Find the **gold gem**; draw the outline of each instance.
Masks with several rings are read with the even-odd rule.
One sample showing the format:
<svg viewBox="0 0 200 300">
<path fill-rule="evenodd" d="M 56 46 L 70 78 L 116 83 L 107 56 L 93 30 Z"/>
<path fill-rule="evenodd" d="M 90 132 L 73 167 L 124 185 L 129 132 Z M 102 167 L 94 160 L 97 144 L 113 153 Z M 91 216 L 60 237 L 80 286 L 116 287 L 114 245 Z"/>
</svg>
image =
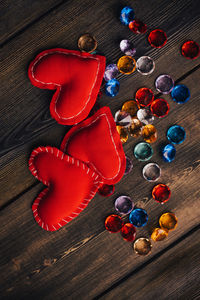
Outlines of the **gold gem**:
<svg viewBox="0 0 200 300">
<path fill-rule="evenodd" d="M 145 141 L 149 143 L 152 143 L 156 141 L 157 139 L 157 131 L 154 125 L 148 124 L 149 125 L 145 125 L 142 130 L 142 135 Z"/>
<path fill-rule="evenodd" d="M 176 214 L 170 213 L 169 212 L 167 213 L 162 214 L 159 220 L 160 227 L 164 229 L 171 230 L 175 229 L 177 225 L 178 220 L 176 216 L 174 215 Z"/>
<path fill-rule="evenodd" d="M 119 133 L 121 142 L 124 143 L 128 140 L 128 133 L 126 128 L 122 126 L 116 126 L 117 132 Z"/>
<path fill-rule="evenodd" d="M 132 118 L 132 122 L 130 127 L 128 128 L 129 132 L 132 137 L 137 137 L 141 136 L 142 123 L 136 118 Z"/>
<path fill-rule="evenodd" d="M 134 71 L 136 67 L 136 62 L 134 58 L 130 56 L 123 56 L 118 60 L 117 65 L 117 66 L 120 72 L 124 74 L 128 75 L 134 72 Z"/>
<path fill-rule="evenodd" d="M 140 255 L 146 255 L 150 253 L 151 251 L 152 246 L 150 240 L 146 238 L 140 238 L 136 240 L 133 246 L 135 252 Z"/>
<path fill-rule="evenodd" d="M 83 35 L 79 38 L 78 42 L 78 46 L 81 51 L 86 52 L 90 52 L 88 53 L 95 51 L 95 50 L 97 47 L 97 42 L 94 36 L 93 36 L 88 33 L 87 33 Z"/>
<path fill-rule="evenodd" d="M 129 100 L 131 101 L 126 101 L 123 105 L 121 110 L 126 112 L 130 114 L 132 118 L 133 117 L 136 116 L 137 110 L 138 110 L 138 106 L 136 102 L 137 101 Z"/>
<path fill-rule="evenodd" d="M 152 233 L 151 235 L 151 239 L 154 241 L 161 241 L 165 239 L 168 235 L 168 231 L 162 228 L 155 228 Z"/>
</svg>

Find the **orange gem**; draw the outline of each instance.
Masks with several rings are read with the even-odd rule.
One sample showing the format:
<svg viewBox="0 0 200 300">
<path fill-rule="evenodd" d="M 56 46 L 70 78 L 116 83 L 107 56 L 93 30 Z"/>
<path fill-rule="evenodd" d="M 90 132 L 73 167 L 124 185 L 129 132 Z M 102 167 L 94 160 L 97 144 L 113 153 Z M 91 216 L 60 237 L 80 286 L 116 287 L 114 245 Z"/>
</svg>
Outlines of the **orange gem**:
<svg viewBox="0 0 200 300">
<path fill-rule="evenodd" d="M 138 110 L 138 106 L 136 102 L 137 101 L 129 100 L 131 101 L 126 101 L 123 105 L 121 110 L 126 112 L 130 114 L 132 118 L 133 117 L 136 116 L 137 110 Z"/>
<path fill-rule="evenodd" d="M 156 141 L 157 139 L 157 131 L 154 125 L 148 124 L 149 125 L 145 125 L 142 129 L 142 135 L 145 141 L 149 143 L 152 143 Z"/>
<path fill-rule="evenodd" d="M 151 239 L 154 241 L 161 241 L 165 239 L 168 235 L 168 231 L 162 228 L 155 228 L 152 233 L 151 235 Z"/>
<path fill-rule="evenodd" d="M 128 75 L 132 73 L 133 73 L 136 68 L 136 63 L 135 59 L 131 56 L 123 56 L 118 60 L 117 65 L 117 66 L 120 72 L 124 74 Z"/>
<path fill-rule="evenodd" d="M 169 230 L 172 230 L 176 228 L 178 220 L 176 216 L 174 215 L 176 214 L 170 213 L 169 212 L 167 213 L 162 214 L 159 220 L 159 224 L 161 228 Z"/>
<path fill-rule="evenodd" d="M 132 118 L 132 122 L 130 127 L 128 128 L 129 132 L 132 137 L 137 137 L 141 136 L 142 130 L 142 123 L 136 118 Z"/>
<path fill-rule="evenodd" d="M 126 128 L 122 126 L 116 126 L 117 132 L 119 133 L 121 142 L 124 143 L 128 140 L 128 133 Z"/>
</svg>

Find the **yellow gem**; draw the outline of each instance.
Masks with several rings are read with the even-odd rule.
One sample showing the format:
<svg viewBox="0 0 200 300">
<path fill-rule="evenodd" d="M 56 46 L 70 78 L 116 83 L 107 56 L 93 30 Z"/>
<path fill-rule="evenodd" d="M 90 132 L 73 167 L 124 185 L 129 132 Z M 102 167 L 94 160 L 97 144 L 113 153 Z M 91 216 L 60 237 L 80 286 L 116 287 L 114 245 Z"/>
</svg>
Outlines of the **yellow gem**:
<svg viewBox="0 0 200 300">
<path fill-rule="evenodd" d="M 119 133 L 121 142 L 124 143 L 128 140 L 128 133 L 126 128 L 122 126 L 116 126 L 117 132 Z"/>
<path fill-rule="evenodd" d="M 136 118 L 132 118 L 132 122 L 130 127 L 128 128 L 129 132 L 132 137 L 137 137 L 141 136 L 142 123 Z"/>
<path fill-rule="evenodd" d="M 130 56 L 123 56 L 118 60 L 117 65 L 117 66 L 120 72 L 127 75 L 133 73 L 136 68 L 136 62 L 134 58 Z"/>
<path fill-rule="evenodd" d="M 157 131 L 154 125 L 148 124 L 149 125 L 145 125 L 142 130 L 142 135 L 145 141 L 149 143 L 152 143 L 156 141 L 157 139 Z"/>
<path fill-rule="evenodd" d="M 138 106 L 136 102 L 137 101 L 129 100 L 131 101 L 126 101 L 123 105 L 121 110 L 126 112 L 130 114 L 132 118 L 133 117 L 136 116 L 137 110 L 138 110 Z"/>
<path fill-rule="evenodd" d="M 167 213 L 162 214 L 159 220 L 159 224 L 161 228 L 169 230 L 172 230 L 176 228 L 178 220 L 176 216 L 174 215 L 176 214 L 170 213 L 169 212 Z"/>
<path fill-rule="evenodd" d="M 162 228 L 155 228 L 152 233 L 151 235 L 151 239 L 154 241 L 161 241 L 165 239 L 168 235 L 168 231 Z"/>
</svg>

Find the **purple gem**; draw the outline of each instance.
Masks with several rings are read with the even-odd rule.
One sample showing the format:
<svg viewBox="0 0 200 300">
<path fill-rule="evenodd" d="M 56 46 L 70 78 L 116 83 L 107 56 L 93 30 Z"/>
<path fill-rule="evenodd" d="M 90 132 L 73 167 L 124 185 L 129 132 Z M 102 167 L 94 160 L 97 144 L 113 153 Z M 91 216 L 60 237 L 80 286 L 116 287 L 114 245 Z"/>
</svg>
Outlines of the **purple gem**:
<svg viewBox="0 0 200 300">
<path fill-rule="evenodd" d="M 155 82 L 155 86 L 158 91 L 164 94 L 167 94 L 171 92 L 174 86 L 174 82 L 172 78 L 168 75 L 167 74 L 163 74 L 163 75 L 158 76 Z"/>
<path fill-rule="evenodd" d="M 132 42 L 131 42 L 128 40 L 122 40 L 120 43 L 120 47 L 121 51 L 127 55 L 132 56 L 134 56 L 136 54 L 136 50 L 133 46 Z"/>
<path fill-rule="evenodd" d="M 126 156 L 126 168 L 124 174 L 124 175 L 128 175 L 132 170 L 133 168 L 133 164 L 130 158 Z"/>
<path fill-rule="evenodd" d="M 122 196 L 118 197 L 115 201 L 115 207 L 116 211 L 120 213 L 121 214 L 125 215 L 130 213 L 133 209 L 134 208 L 134 204 L 130 197 L 126 196 Z"/>
<path fill-rule="evenodd" d="M 108 65 L 107 65 L 104 73 L 104 77 L 105 81 L 108 81 L 114 78 L 118 75 L 119 71 L 117 65 L 115 64 L 110 64 Z"/>
</svg>

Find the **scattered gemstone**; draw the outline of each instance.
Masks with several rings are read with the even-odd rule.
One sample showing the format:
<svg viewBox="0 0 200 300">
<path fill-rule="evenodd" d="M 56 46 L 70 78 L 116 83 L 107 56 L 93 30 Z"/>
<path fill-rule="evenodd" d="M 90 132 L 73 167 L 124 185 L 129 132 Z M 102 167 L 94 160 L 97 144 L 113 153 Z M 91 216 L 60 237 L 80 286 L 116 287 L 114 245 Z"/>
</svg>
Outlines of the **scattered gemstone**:
<svg viewBox="0 0 200 300">
<path fill-rule="evenodd" d="M 179 104 L 182 104 L 187 102 L 190 98 L 190 91 L 187 86 L 186 86 L 182 84 L 178 85 L 176 85 L 173 89 L 171 93 L 172 100 Z"/>
<path fill-rule="evenodd" d="M 159 223 L 160 227 L 165 229 L 168 230 L 174 230 L 176 228 L 178 220 L 174 213 L 167 212 L 167 213 L 162 214 L 160 218 L 159 219 Z"/>
<path fill-rule="evenodd" d="M 141 161 L 145 161 L 149 160 L 152 156 L 153 154 L 153 150 L 150 144 L 149 144 L 145 142 L 141 142 L 137 144 L 134 149 L 134 155 L 137 159 Z"/>
<path fill-rule="evenodd" d="M 121 230 L 121 234 L 124 240 L 131 242 L 133 242 L 135 240 L 136 236 L 136 229 L 131 223 L 128 223 L 124 224 L 124 225 Z"/>
<path fill-rule="evenodd" d="M 146 225 L 148 220 L 148 215 L 146 211 L 146 210 L 139 208 L 133 210 L 132 211 L 129 216 L 129 220 L 134 226 L 138 227 L 142 227 Z"/>
<path fill-rule="evenodd" d="M 120 110 L 116 112 L 115 115 L 115 119 L 116 125 L 124 126 L 125 127 L 129 127 L 131 125 L 132 119 L 129 113 L 128 113 L 124 111 L 120 111 Z"/>
<path fill-rule="evenodd" d="M 124 175 L 128 175 L 132 170 L 133 168 L 133 164 L 131 159 L 127 156 L 126 157 L 126 166 L 125 170 Z"/>
<path fill-rule="evenodd" d="M 119 133 L 121 142 L 124 143 L 128 140 L 128 133 L 126 128 L 122 126 L 116 126 L 117 132 Z"/>
<path fill-rule="evenodd" d="M 151 235 L 151 239 L 156 242 L 157 241 L 161 241 L 165 239 L 168 235 L 168 231 L 162 228 L 155 228 L 152 233 Z"/>
<path fill-rule="evenodd" d="M 134 71 L 136 67 L 136 63 L 135 59 L 131 56 L 126 56 L 128 55 L 124 56 L 123 56 L 118 60 L 117 65 L 118 68 L 121 73 L 128 75 L 134 72 Z"/>
<path fill-rule="evenodd" d="M 200 54 L 200 48 L 197 42 L 190 40 L 191 41 L 186 41 L 182 46 L 181 51 L 183 56 L 188 59 L 196 59 Z"/>
<path fill-rule="evenodd" d="M 157 139 L 157 130 L 154 125 L 149 124 L 145 125 L 142 129 L 142 134 L 143 138 L 146 142 L 151 143 L 155 142 Z"/>
<path fill-rule="evenodd" d="M 137 34 L 141 34 L 146 32 L 147 30 L 147 25 L 141 21 L 137 19 L 134 20 L 129 23 L 129 29 L 133 32 Z"/>
<path fill-rule="evenodd" d="M 122 40 L 120 43 L 120 48 L 123 53 L 125 53 L 125 55 L 131 56 L 135 56 L 136 52 L 136 50 L 133 45 L 131 41 L 127 40 Z"/>
<path fill-rule="evenodd" d="M 135 98 L 139 105 L 144 106 L 145 106 L 145 107 L 150 105 L 154 99 L 154 95 L 151 89 L 147 88 L 141 88 L 139 89 L 138 89 L 135 95 Z"/>
<path fill-rule="evenodd" d="M 100 194 L 102 196 L 107 197 L 111 196 L 114 192 L 115 190 L 115 186 L 113 185 L 103 184 L 98 190 L 98 194 Z"/>
<path fill-rule="evenodd" d="M 118 215 L 113 215 L 115 214 L 108 216 L 105 221 L 105 226 L 106 230 L 107 230 L 112 233 L 115 233 L 120 231 L 123 225 L 123 221 L 121 217 Z"/>
<path fill-rule="evenodd" d="M 133 117 L 136 115 L 138 108 L 137 103 L 135 101 L 131 100 L 130 101 L 126 101 L 123 105 L 121 110 L 126 112 L 130 114 L 132 118 Z"/>
<path fill-rule="evenodd" d="M 136 64 L 137 71 L 143 75 L 148 75 L 152 73 L 154 71 L 155 67 L 155 63 L 151 57 L 145 56 L 140 57 L 137 61 Z"/>
<path fill-rule="evenodd" d="M 165 162 L 171 162 L 175 159 L 176 151 L 175 147 L 171 144 L 168 144 L 164 146 L 162 150 L 162 157 Z"/>
<path fill-rule="evenodd" d="M 143 126 L 141 122 L 136 118 L 132 118 L 132 122 L 130 127 L 128 128 L 129 132 L 132 137 L 137 137 L 141 136 L 142 132 L 142 126 Z"/>
<path fill-rule="evenodd" d="M 145 180 L 146 179 L 148 181 L 153 182 L 157 181 L 160 178 L 161 174 L 161 170 L 159 166 L 155 163 L 148 163 L 148 164 L 144 166 L 142 173 Z"/>
<path fill-rule="evenodd" d="M 174 144 L 180 144 L 184 141 L 186 137 L 186 133 L 184 128 L 178 125 L 174 125 L 170 127 L 167 132 L 167 137 L 170 142 Z"/>
<path fill-rule="evenodd" d="M 159 29 L 154 29 L 156 30 L 151 31 L 148 37 L 148 40 L 151 46 L 157 48 L 161 48 L 165 45 L 167 41 L 167 37 L 165 32 L 163 30 Z"/>
<path fill-rule="evenodd" d="M 156 202 L 163 203 L 168 201 L 171 195 L 171 192 L 168 186 L 164 184 L 159 184 L 155 186 L 152 191 L 152 196 Z"/>
<path fill-rule="evenodd" d="M 169 106 L 168 102 L 164 99 L 158 99 L 154 100 L 151 104 L 151 111 L 153 115 L 159 118 L 164 117 L 168 114 L 170 106 L 169 108 Z"/>
<path fill-rule="evenodd" d="M 126 196 L 123 195 L 123 196 L 118 197 L 115 201 L 115 208 L 117 212 L 123 215 L 127 215 L 128 214 L 133 210 L 134 206 L 134 204 L 130 197 Z"/>
<path fill-rule="evenodd" d="M 104 77 L 105 81 L 108 81 L 114 78 L 118 75 L 119 71 L 117 65 L 115 64 L 110 64 L 108 65 L 107 65 L 105 70 Z"/>
<path fill-rule="evenodd" d="M 120 15 L 120 19 L 121 23 L 128 26 L 130 22 L 131 21 L 133 20 L 135 15 L 134 11 L 131 7 L 128 6 L 124 7 L 121 11 Z"/>
<path fill-rule="evenodd" d="M 94 51 L 97 47 L 97 42 L 94 36 L 93 36 L 88 33 L 85 33 L 87 34 L 83 34 L 79 39 L 78 42 L 78 46 L 80 50 L 84 52 L 88 52 L 90 53 Z"/>
<path fill-rule="evenodd" d="M 111 97 L 113 97 L 117 95 L 119 91 L 119 85 L 120 87 L 119 81 L 115 79 L 112 79 L 108 81 L 107 82 L 105 86 L 105 90 L 106 94 L 107 95 Z"/>
<path fill-rule="evenodd" d="M 155 86 L 158 91 L 164 94 L 169 94 L 172 90 L 174 86 L 174 82 L 172 78 L 170 78 L 172 77 L 166 74 L 164 74 L 159 76 L 158 76 L 155 82 Z"/>
<path fill-rule="evenodd" d="M 134 242 L 134 243 L 133 247 L 136 254 L 144 256 L 149 254 L 151 251 L 152 246 L 150 240 L 146 238 L 140 238 L 138 239 Z"/>
<path fill-rule="evenodd" d="M 137 113 L 137 117 L 142 123 L 147 124 L 152 124 L 154 120 L 154 117 L 149 109 L 145 109 L 145 108 L 143 109 L 139 109 Z"/>
</svg>

